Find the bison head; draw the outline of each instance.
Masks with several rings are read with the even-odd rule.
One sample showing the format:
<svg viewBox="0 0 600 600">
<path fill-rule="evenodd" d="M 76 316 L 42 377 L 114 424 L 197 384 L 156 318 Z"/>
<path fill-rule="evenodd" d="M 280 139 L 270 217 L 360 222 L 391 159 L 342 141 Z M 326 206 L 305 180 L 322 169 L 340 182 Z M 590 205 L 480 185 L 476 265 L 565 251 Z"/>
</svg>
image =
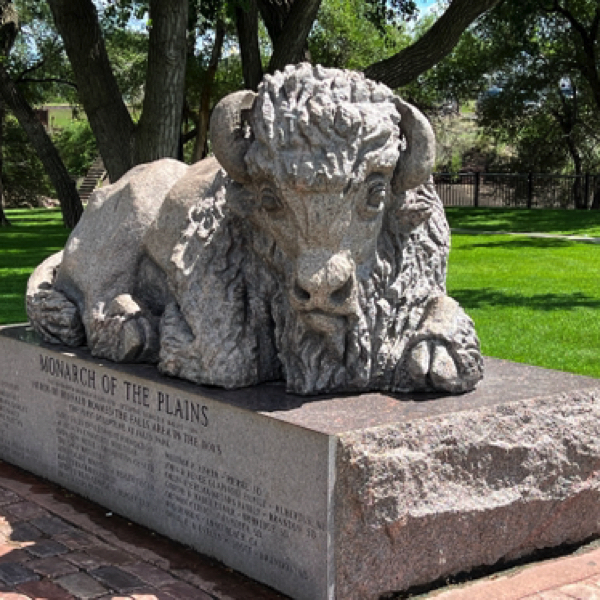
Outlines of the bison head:
<svg viewBox="0 0 600 600">
<path fill-rule="evenodd" d="M 246 189 L 243 211 L 258 229 L 264 231 L 285 255 L 291 266 L 291 279 L 288 286 L 290 304 L 310 328 L 327 333 L 337 330 L 342 320 L 357 315 L 357 280 L 362 272 L 370 271 L 377 256 L 376 247 L 384 216 L 401 219 L 403 192 L 428 181 L 434 161 L 435 140 L 430 125 L 422 114 L 396 96 L 386 87 L 366 79 L 362 74 L 301 64 L 266 77 L 256 94 L 245 91 L 229 95 L 217 106 L 212 117 L 211 130 L 215 155 L 230 176 Z"/>
</svg>

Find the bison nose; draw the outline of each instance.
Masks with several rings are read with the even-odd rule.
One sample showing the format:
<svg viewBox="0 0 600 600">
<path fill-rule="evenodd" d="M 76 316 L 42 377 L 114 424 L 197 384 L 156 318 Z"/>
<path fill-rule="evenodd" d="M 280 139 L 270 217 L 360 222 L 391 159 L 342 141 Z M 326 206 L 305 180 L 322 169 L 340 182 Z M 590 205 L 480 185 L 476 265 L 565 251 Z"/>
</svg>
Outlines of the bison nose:
<svg viewBox="0 0 600 600">
<path fill-rule="evenodd" d="M 299 309 L 306 310 L 321 310 L 334 313 L 347 312 L 354 293 L 354 264 L 346 254 L 331 254 L 330 252 L 317 250 L 307 253 L 300 258 L 297 265 L 297 271 L 292 296 Z"/>
</svg>

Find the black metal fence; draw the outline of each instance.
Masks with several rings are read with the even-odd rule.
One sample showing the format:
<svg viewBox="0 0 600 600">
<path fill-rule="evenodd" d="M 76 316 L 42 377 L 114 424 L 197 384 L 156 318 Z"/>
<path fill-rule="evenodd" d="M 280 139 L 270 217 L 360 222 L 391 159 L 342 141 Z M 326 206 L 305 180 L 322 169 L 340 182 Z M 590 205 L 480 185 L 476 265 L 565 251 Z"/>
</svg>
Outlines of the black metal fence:
<svg viewBox="0 0 600 600">
<path fill-rule="evenodd" d="M 531 173 L 476 173 L 435 173 L 434 178 L 437 191 L 445 206 L 506 207 L 529 208 L 590 208 L 594 203 L 595 194 L 600 194 L 600 175 L 558 175 Z"/>
</svg>

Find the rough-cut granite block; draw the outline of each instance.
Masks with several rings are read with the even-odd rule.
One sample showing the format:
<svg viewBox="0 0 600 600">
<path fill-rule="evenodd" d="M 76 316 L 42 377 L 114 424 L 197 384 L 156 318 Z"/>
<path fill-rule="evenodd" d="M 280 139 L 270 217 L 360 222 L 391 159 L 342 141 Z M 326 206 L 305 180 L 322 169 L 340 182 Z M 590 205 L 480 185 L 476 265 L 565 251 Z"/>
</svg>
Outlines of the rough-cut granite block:
<svg viewBox="0 0 600 600">
<path fill-rule="evenodd" d="M 85 350 L 65 352 L 39 343 L 27 327 L 0 327 L 0 457 L 55 481 L 149 527 L 191 546 L 299 600 L 371 600 L 386 592 L 404 589 L 478 566 L 526 555 L 536 549 L 585 539 L 600 531 L 600 380 L 487 358 L 486 378 L 477 390 L 461 396 L 360 394 L 351 396 L 304 398 L 286 394 L 278 383 L 233 391 L 201 387 L 157 375 L 151 367 L 106 364 L 91 359 Z"/>
<path fill-rule="evenodd" d="M 502 559 L 516 559 L 539 549 L 582 540 L 600 531 L 599 471 L 600 467 L 600 396 L 597 389 L 504 403 L 472 410 L 344 433 L 339 436 L 336 480 L 337 572 L 339 598 L 370 598 L 377 592 L 402 589 L 482 565 L 491 565 Z"/>
</svg>

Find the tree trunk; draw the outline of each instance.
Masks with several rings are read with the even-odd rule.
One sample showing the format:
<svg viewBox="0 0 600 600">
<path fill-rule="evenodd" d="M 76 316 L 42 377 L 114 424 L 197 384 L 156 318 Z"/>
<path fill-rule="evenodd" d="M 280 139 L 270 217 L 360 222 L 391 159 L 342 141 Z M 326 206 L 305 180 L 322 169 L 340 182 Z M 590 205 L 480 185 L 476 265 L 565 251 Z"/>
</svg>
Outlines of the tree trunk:
<svg viewBox="0 0 600 600">
<path fill-rule="evenodd" d="M 17 13 L 13 5 L 11 0 L 0 0 L 0 55 L 4 58 L 8 57 L 11 51 L 18 32 L 19 22 Z M 4 211 L 5 195 L 5 191 L 3 179 L 3 160 L 4 138 L 5 108 L 4 103 L 0 103 L 0 227 L 10 226 L 11 224 Z"/>
<path fill-rule="evenodd" d="M 258 11 L 255 0 L 250 0 L 248 10 L 244 10 L 241 6 L 236 8 L 236 25 L 237 29 L 245 88 L 256 91 L 263 76 L 263 72 L 260 51 L 258 33 Z"/>
<path fill-rule="evenodd" d="M 149 41 L 148 67 L 142 115 L 139 122 L 135 138 L 135 163 L 139 164 L 165 157 L 178 158 L 179 150 L 187 55 L 186 38 L 188 19 L 188 0 L 150 0 L 150 17 L 152 24 Z"/>
<path fill-rule="evenodd" d="M 321 4 L 321 0 L 296 0 L 291 6 L 289 13 L 281 31 L 273 41 L 273 54 L 270 61 L 268 70 L 272 73 L 276 70 L 283 70 L 286 65 L 300 62 L 305 59 L 305 53 L 306 41 Z"/>
<path fill-rule="evenodd" d="M 4 186 L 2 180 L 0 176 L 0 227 L 11 226 L 11 223 L 7 217 L 4 210 Z"/>
<path fill-rule="evenodd" d="M 4 205 L 3 207 L 4 197 L 4 191 L 3 184 L 0 180 L 0 187 L 2 188 L 0 200 L 0 227 L 12 226 L 6 215 L 4 211 Z"/>
<path fill-rule="evenodd" d="M 573 162 L 575 173 L 575 177 L 572 188 L 574 203 L 576 209 L 587 209 L 587 199 L 584 192 L 583 160 L 574 138 L 575 129 L 579 121 L 578 112 L 577 92 L 575 86 L 573 86 L 574 96 L 573 101 L 568 101 L 561 93 L 560 100 L 562 108 L 562 112 L 557 109 L 550 111 L 562 131 L 567 148 Z"/>
<path fill-rule="evenodd" d="M 294 0 L 256 0 L 257 6 L 270 38 L 274 45 L 282 30 L 290 12 Z"/>
<path fill-rule="evenodd" d="M 3 177 L 3 152 L 4 136 L 5 110 L 4 105 L 0 103 L 0 227 L 6 226 L 10 226 L 11 224 L 4 211 L 5 195 L 5 191 Z"/>
<path fill-rule="evenodd" d="M 572 188 L 574 203 L 576 209 L 584 210 L 587 209 L 587 204 L 584 191 L 583 161 L 579 152 L 579 151 L 572 138 L 571 132 L 565 134 L 567 146 L 573 162 L 575 171 L 575 177 Z"/>
<path fill-rule="evenodd" d="M 593 200 L 590 209 L 593 210 L 600 210 L 600 176 L 596 175 L 594 178 L 594 183 Z"/>
<path fill-rule="evenodd" d="M 572 157 L 574 161 L 575 169 L 575 178 L 573 182 L 572 190 L 575 208 L 579 210 L 587 210 L 587 204 L 584 192 L 584 177 L 582 167 L 582 162 L 581 157 L 575 148 L 575 153 Z"/>
<path fill-rule="evenodd" d="M 217 70 L 225 35 L 225 28 L 223 22 L 219 21 L 216 27 L 215 40 L 209 64 L 206 75 L 206 79 L 201 94 L 197 135 L 193 155 L 193 162 L 197 162 L 206 156 L 210 115 L 210 103 L 212 90 L 215 77 Z"/>
<path fill-rule="evenodd" d="M 383 83 L 394 89 L 405 85 L 415 80 L 419 75 L 432 67 L 450 53 L 458 42 L 463 32 L 474 20 L 497 4 L 500 0 L 452 0 L 449 6 L 445 12 L 422 37 L 413 44 L 391 57 L 367 67 L 364 71 L 366 77 Z"/>
<path fill-rule="evenodd" d="M 74 183 L 66 169 L 60 157 L 56 148 L 47 134 L 42 124 L 7 73 L 4 67 L 0 65 L 0 96 L 7 107 L 13 112 L 34 148 L 54 186 L 60 203 L 65 226 L 72 228 L 76 225 L 83 212 L 83 207 Z"/>
<path fill-rule="evenodd" d="M 98 146 L 111 180 L 115 181 L 133 166 L 133 151 L 134 125 L 123 99 L 109 62 L 98 20 L 98 15 L 92 0 L 48 0 L 56 26 L 63 40 L 68 57 L 74 72 L 78 88 L 78 93 L 97 141 Z"/>
</svg>

